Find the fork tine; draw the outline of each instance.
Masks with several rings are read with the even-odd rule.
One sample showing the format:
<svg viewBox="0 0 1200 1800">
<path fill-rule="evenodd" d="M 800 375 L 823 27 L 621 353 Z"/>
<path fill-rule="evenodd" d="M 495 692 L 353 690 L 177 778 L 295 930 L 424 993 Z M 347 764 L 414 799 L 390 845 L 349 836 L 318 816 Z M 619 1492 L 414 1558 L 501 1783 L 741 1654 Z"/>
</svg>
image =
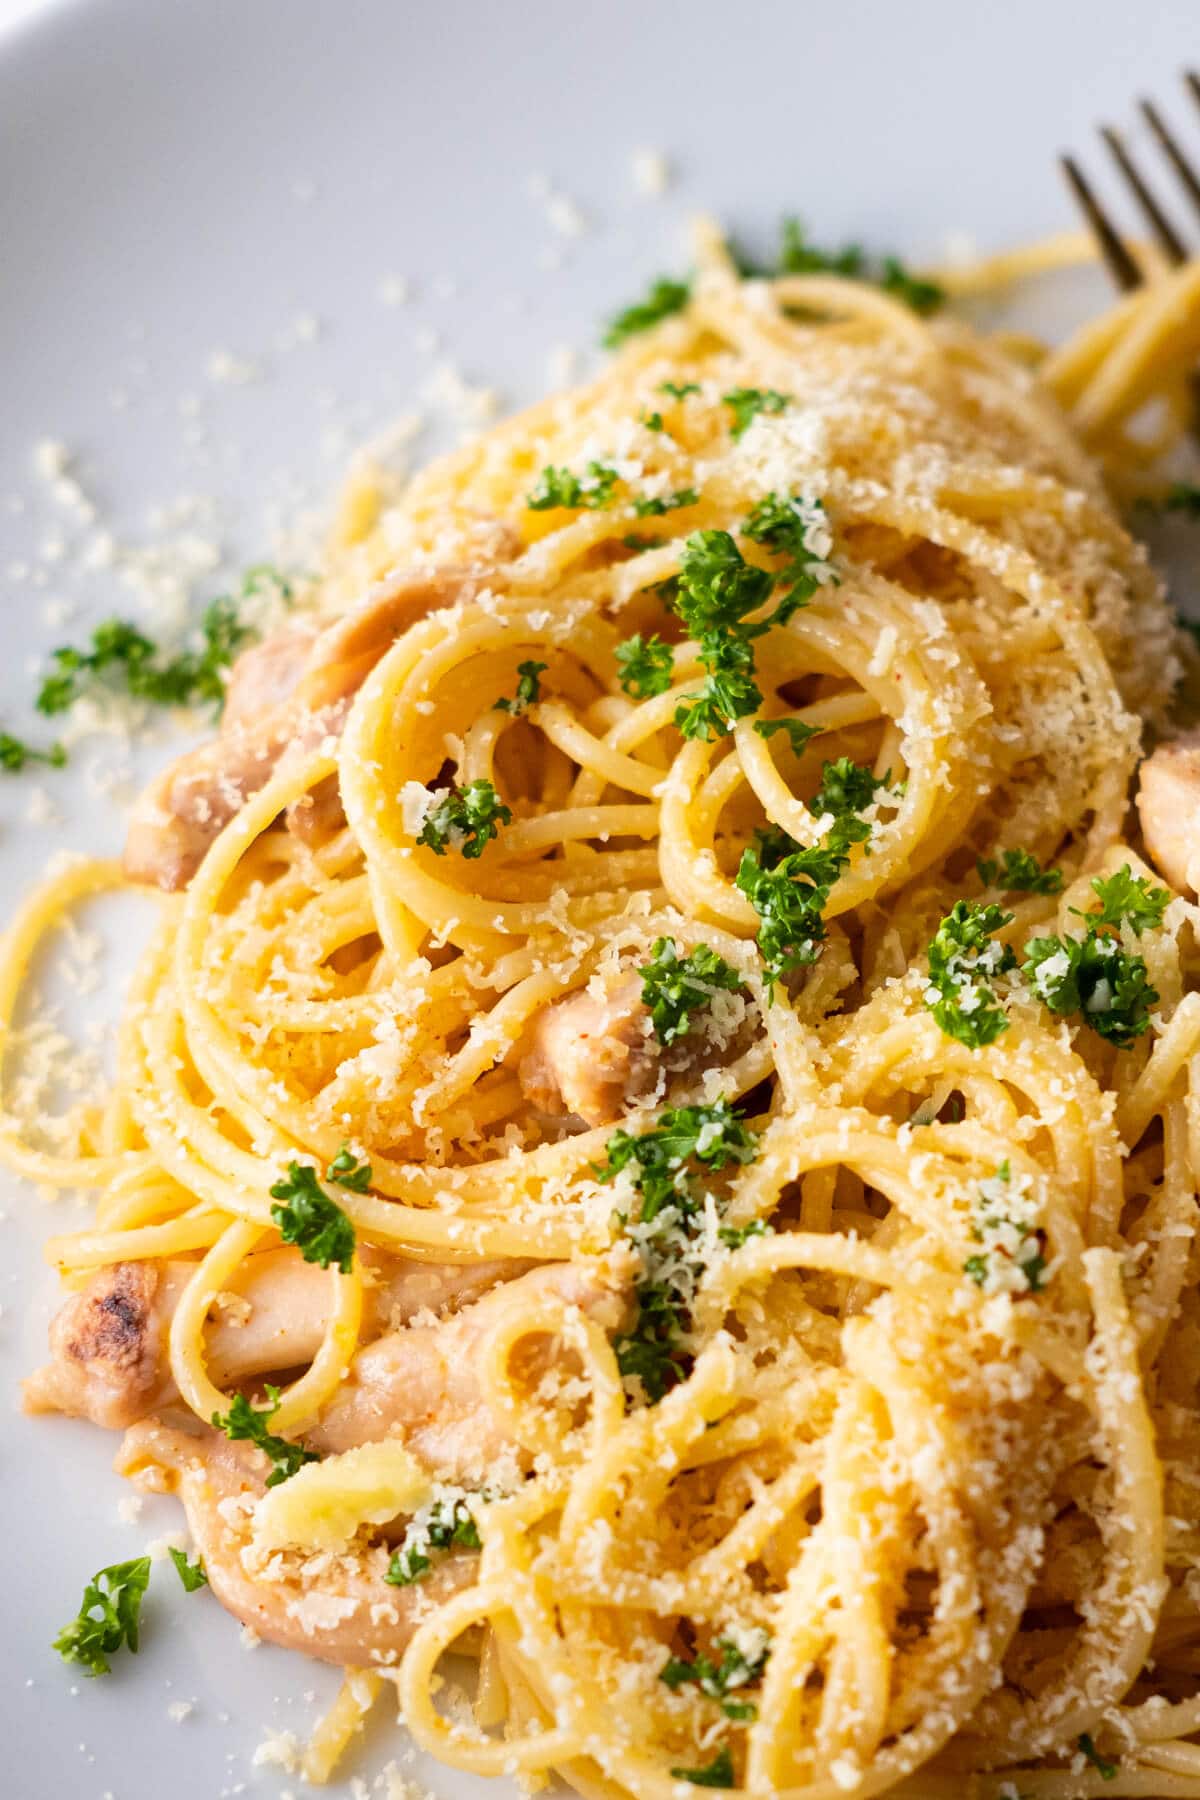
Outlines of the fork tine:
<svg viewBox="0 0 1200 1800">
<path fill-rule="evenodd" d="M 1060 164 L 1095 237 L 1102 257 L 1118 286 L 1127 291 L 1141 286 L 1143 279 L 1140 269 L 1101 207 L 1094 193 L 1074 158 L 1064 154 L 1060 159 Z"/>
<path fill-rule="evenodd" d="M 1101 135 L 1139 206 L 1153 235 L 1171 263 L 1177 266 L 1187 260 L 1186 247 L 1143 179 L 1117 130 L 1105 125 L 1101 130 Z"/>
<path fill-rule="evenodd" d="M 1165 155 L 1173 167 L 1195 210 L 1200 214 L 1200 178 L 1157 108 L 1150 100 L 1140 102 L 1140 109 Z M 1200 106 L 1200 77 L 1194 72 L 1188 72 L 1186 79 L 1196 101 Z"/>
</svg>

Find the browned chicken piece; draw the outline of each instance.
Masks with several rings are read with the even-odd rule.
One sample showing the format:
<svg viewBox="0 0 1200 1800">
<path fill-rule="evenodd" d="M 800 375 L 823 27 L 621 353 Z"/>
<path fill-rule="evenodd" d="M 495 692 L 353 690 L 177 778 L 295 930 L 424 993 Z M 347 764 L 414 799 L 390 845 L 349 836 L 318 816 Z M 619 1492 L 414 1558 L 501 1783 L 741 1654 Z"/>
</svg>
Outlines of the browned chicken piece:
<svg viewBox="0 0 1200 1800">
<path fill-rule="evenodd" d="M 109 1428 L 122 1429 L 176 1398 L 167 1355 L 168 1332 L 177 1300 L 195 1271 L 196 1263 L 181 1261 L 125 1262 L 102 1269 L 61 1307 L 50 1328 L 51 1361 L 24 1382 L 24 1404 L 30 1412 L 56 1411 L 82 1417 Z M 330 1304 L 330 1276 L 287 1246 L 248 1257 L 228 1298 L 214 1307 L 207 1335 L 210 1375 L 222 1387 L 309 1363 L 321 1344 Z M 475 1300 L 502 1279 L 521 1273 L 528 1265 L 512 1260 L 466 1265 L 425 1263 L 365 1249 L 359 1253 L 370 1278 L 365 1292 L 364 1337 L 394 1330 L 418 1314 L 442 1313 Z"/>
<path fill-rule="evenodd" d="M 1180 892 L 1200 893 L 1200 731 L 1193 731 L 1159 747 L 1140 766 L 1137 805 L 1147 853 L 1164 877 Z"/>
<path fill-rule="evenodd" d="M 298 685 L 319 633 L 314 625 L 294 624 L 245 649 L 232 664 L 226 683 L 220 725 L 221 734 L 227 735 L 247 725 L 253 726 L 267 713 L 290 698 Z"/>
<path fill-rule="evenodd" d="M 286 753 L 305 754 L 341 732 L 353 696 L 398 635 L 429 613 L 472 598 L 483 586 L 500 584 L 499 572 L 447 567 L 394 573 L 371 589 L 361 604 L 317 635 L 295 626 L 242 654 L 230 672 L 231 703 L 217 738 L 174 762 L 139 798 L 130 821 L 123 862 L 130 877 L 173 892 L 190 881 L 213 840 L 247 800 L 268 782 Z"/>
<path fill-rule="evenodd" d="M 535 1026 L 533 1051 L 521 1062 L 519 1074 L 524 1095 L 539 1111 L 549 1114 L 573 1114 L 592 1126 L 615 1122 L 631 1102 L 653 1091 L 659 1077 L 661 1048 L 653 1032 L 649 1013 L 642 1002 L 640 976 L 621 976 L 599 997 L 590 986 L 547 1008 Z"/>
<path fill-rule="evenodd" d="M 192 1539 L 216 1598 L 237 1618 L 263 1639 L 344 1666 L 392 1665 L 399 1659 L 416 1625 L 432 1606 L 475 1579 L 479 1559 L 470 1553 L 453 1552 L 438 1557 L 420 1584 L 397 1588 L 384 1582 L 390 1551 L 385 1543 L 339 1553 L 273 1555 L 264 1566 L 257 1566 L 251 1543 L 250 1506 L 262 1495 L 267 1464 L 260 1451 L 201 1427 L 193 1434 L 148 1420 L 128 1431 L 115 1466 L 148 1491 L 177 1493 L 183 1502 Z"/>
<path fill-rule="evenodd" d="M 312 846 L 334 835 L 346 825 L 346 816 L 342 803 L 337 775 L 330 775 L 286 808 L 285 820 L 288 831 L 302 843 Z"/>
<path fill-rule="evenodd" d="M 320 1453 L 338 1452 L 397 1433 L 416 1457 L 445 1480 L 483 1481 L 499 1457 L 515 1448 L 503 1422 L 485 1399 L 480 1380 L 480 1355 L 489 1333 L 512 1303 L 552 1296 L 581 1309 L 609 1333 L 621 1328 L 627 1309 L 627 1276 L 623 1265 L 599 1263 L 546 1265 L 498 1287 L 444 1323 L 410 1325 L 360 1350 L 340 1391 L 306 1441 Z M 523 1379 L 537 1372 L 523 1364 Z M 538 1366 L 544 1371 L 548 1364 L 543 1356 Z"/>
</svg>

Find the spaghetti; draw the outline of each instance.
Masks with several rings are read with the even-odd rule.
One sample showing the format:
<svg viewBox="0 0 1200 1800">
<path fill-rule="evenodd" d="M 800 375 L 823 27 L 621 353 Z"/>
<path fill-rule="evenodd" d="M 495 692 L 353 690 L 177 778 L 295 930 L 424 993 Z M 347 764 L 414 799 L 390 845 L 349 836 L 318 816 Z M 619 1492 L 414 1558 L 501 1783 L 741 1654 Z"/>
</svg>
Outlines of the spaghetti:
<svg viewBox="0 0 1200 1800">
<path fill-rule="evenodd" d="M 325 619 L 389 590 L 390 570 L 437 571 L 437 594 L 402 620 L 342 708 L 270 762 L 164 911 L 126 1006 L 111 1100 L 80 1120 L 78 1150 L 40 1148 L 10 1114 L 0 1153 L 30 1179 L 100 1190 L 95 1227 L 49 1246 L 73 1291 L 53 1364 L 28 1397 L 130 1427 L 121 1466 L 182 1496 L 214 1589 L 238 1614 L 349 1666 L 346 1687 L 310 1750 L 306 1772 L 322 1781 L 387 1680 L 416 1739 L 455 1768 L 564 1778 L 584 1795 L 669 1800 L 708 1785 L 762 1797 L 1200 1795 L 1197 1203 L 1200 1045 L 1195 904 L 1158 888 L 1128 818 L 1144 723 L 1162 733 L 1187 651 L 1116 502 L 1146 492 L 1189 415 L 1188 371 L 1200 354 L 1200 265 L 1160 275 L 1030 372 L 1024 361 L 955 320 L 925 321 L 867 285 L 820 275 L 742 282 L 711 236 L 687 306 L 628 345 L 590 388 L 553 398 L 432 467 L 391 506 L 362 477 L 319 594 Z M 41 937 L 119 870 L 75 864 L 28 902 L 0 963 L 6 1021 Z M 268 1461 L 217 1428 L 273 1375 L 269 1433 L 318 1455 L 267 1488 Z M 314 1267 L 273 1187 L 348 1220 L 354 1251 Z M 455 1647 L 481 1659 L 473 1716 L 440 1708 L 438 1664 Z M 117 1268 L 138 1342 L 113 1348 L 85 1309 Z M 411 1451 L 402 1486 L 361 1451 L 382 1443 Z"/>
</svg>

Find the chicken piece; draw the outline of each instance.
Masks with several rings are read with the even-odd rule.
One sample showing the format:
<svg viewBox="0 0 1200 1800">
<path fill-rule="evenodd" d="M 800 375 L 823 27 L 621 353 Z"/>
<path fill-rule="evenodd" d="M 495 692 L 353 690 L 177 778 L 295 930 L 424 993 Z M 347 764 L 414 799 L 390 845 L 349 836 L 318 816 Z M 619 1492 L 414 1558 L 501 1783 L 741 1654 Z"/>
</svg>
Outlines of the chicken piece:
<svg viewBox="0 0 1200 1800">
<path fill-rule="evenodd" d="M 245 726 L 252 726 L 267 713 L 290 698 L 298 685 L 319 633 L 314 625 L 291 625 L 243 651 L 232 664 L 226 683 L 220 725 L 221 734 L 228 735 Z"/>
<path fill-rule="evenodd" d="M 479 1560 L 473 1553 L 452 1551 L 440 1557 L 419 1584 L 400 1588 L 385 1583 L 390 1551 L 385 1542 L 341 1553 L 287 1553 L 260 1560 L 251 1543 L 251 1508 L 264 1491 L 265 1457 L 252 1447 L 201 1427 L 193 1434 L 148 1419 L 127 1432 L 115 1466 L 144 1490 L 177 1493 L 183 1502 L 192 1539 L 213 1591 L 223 1606 L 261 1638 L 342 1666 L 392 1665 L 399 1659 L 419 1619 L 426 1616 L 430 1606 L 475 1580 Z"/>
<path fill-rule="evenodd" d="M 284 816 L 288 831 L 301 843 L 312 846 L 332 836 L 345 827 L 347 820 L 341 800 L 337 775 L 329 775 L 310 791 L 289 805 Z"/>
<path fill-rule="evenodd" d="M 61 1307 L 50 1328 L 51 1362 L 25 1380 L 23 1401 L 30 1412 L 55 1411 L 83 1417 L 108 1428 L 122 1429 L 176 1398 L 168 1360 L 168 1333 L 175 1306 L 197 1265 L 183 1261 L 125 1262 L 102 1269 Z M 210 1374 L 222 1388 L 309 1363 L 322 1341 L 330 1303 L 329 1275 L 287 1247 L 252 1255 L 243 1266 L 229 1305 L 215 1305 L 207 1335 Z M 458 1265 L 419 1262 L 362 1248 L 359 1255 L 370 1277 L 364 1297 L 363 1337 L 395 1329 L 417 1314 L 445 1311 L 475 1300 L 498 1282 L 521 1272 L 529 1265 L 511 1260 Z"/>
<path fill-rule="evenodd" d="M 444 1323 L 410 1325 L 359 1351 L 341 1388 L 306 1441 L 321 1454 L 338 1452 L 397 1433 L 414 1455 L 445 1480 L 483 1481 L 499 1458 L 515 1448 L 503 1422 L 485 1401 L 478 1363 L 489 1334 L 512 1304 L 551 1296 L 578 1307 L 610 1333 L 621 1328 L 627 1308 L 627 1271 L 622 1263 L 547 1264 L 497 1288 Z"/>
<path fill-rule="evenodd" d="M 89 1418 L 106 1428 L 122 1429 L 163 1402 L 166 1396 L 161 1264 L 150 1262 L 126 1262 L 104 1269 L 85 1289 L 68 1299 L 53 1319 L 49 1333 L 52 1361 L 27 1379 L 23 1386 L 25 1408 L 31 1412 L 58 1411 Z"/>
<path fill-rule="evenodd" d="M 246 801 L 269 781 L 286 754 L 305 754 L 341 732 L 353 696 L 396 638 L 430 612 L 473 598 L 483 585 L 499 585 L 498 572 L 449 567 L 395 573 L 373 587 L 361 604 L 317 635 L 295 626 L 240 656 L 230 673 L 231 708 L 216 739 L 174 762 L 139 798 L 131 817 L 124 855 L 125 870 L 132 878 L 173 892 L 189 883 L 213 840 Z"/>
<path fill-rule="evenodd" d="M 258 729 L 247 726 L 218 737 L 170 765 L 139 798 L 131 814 L 123 858 L 125 873 L 132 879 L 175 892 L 188 884 L 211 844 L 250 797 L 267 784 L 285 752 L 296 745 L 308 751 L 339 735 L 349 706 L 347 702 L 315 713 L 297 713 L 285 707 L 264 719 Z"/>
<path fill-rule="evenodd" d="M 1183 892 L 1200 893 L 1200 731 L 1193 731 L 1159 747 L 1140 765 L 1137 806 L 1148 856 L 1171 885 Z"/>
<path fill-rule="evenodd" d="M 637 975 L 623 976 L 598 997 L 590 986 L 549 1007 L 536 1022 L 533 1051 L 521 1061 L 519 1076 L 524 1095 L 539 1111 L 549 1114 L 573 1113 L 591 1127 L 616 1121 L 629 1103 L 652 1092 L 658 1080 L 661 1049 L 641 997 L 641 981 Z"/>
</svg>

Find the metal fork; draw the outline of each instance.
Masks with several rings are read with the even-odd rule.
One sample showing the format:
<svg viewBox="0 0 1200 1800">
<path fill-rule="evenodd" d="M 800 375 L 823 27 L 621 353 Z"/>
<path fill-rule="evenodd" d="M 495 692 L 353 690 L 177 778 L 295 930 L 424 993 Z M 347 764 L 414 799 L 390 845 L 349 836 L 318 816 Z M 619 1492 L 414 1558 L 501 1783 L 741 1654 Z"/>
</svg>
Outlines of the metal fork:
<svg viewBox="0 0 1200 1800">
<path fill-rule="evenodd" d="M 1143 284 L 1145 278 L 1134 255 L 1111 221 L 1075 158 L 1065 154 L 1059 159 L 1076 201 L 1095 239 L 1102 258 L 1118 287 L 1125 292 Z M 1101 135 L 1153 238 L 1171 266 L 1179 266 L 1193 254 L 1135 163 L 1121 134 L 1111 126 L 1101 127 Z M 1200 175 L 1156 105 L 1144 99 L 1139 108 L 1156 142 L 1174 172 L 1194 212 L 1200 220 Z M 1200 74 L 1191 69 L 1184 74 L 1185 85 L 1196 108 L 1200 112 Z"/>
</svg>

